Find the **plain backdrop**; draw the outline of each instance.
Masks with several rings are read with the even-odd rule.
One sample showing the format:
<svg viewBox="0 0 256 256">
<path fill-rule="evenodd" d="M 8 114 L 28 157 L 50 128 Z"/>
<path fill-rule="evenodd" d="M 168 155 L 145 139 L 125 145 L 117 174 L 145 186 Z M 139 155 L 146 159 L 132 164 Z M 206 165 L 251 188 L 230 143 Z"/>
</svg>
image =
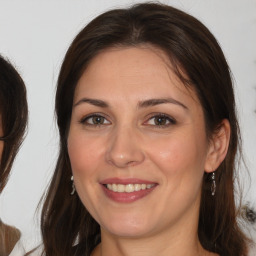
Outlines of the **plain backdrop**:
<svg viewBox="0 0 256 256">
<path fill-rule="evenodd" d="M 54 115 L 54 104 L 55 86 L 60 66 L 67 48 L 76 34 L 92 19 L 99 14 L 112 8 L 128 6 L 141 1 L 121 0 L 54 0 L 8 1 L 0 0 L 0 54 L 6 57 L 13 63 L 23 78 L 27 87 L 29 110 L 29 121 L 28 134 L 15 162 L 12 174 L 6 189 L 0 197 L 0 216 L 4 222 L 18 227 L 23 235 L 23 242 L 26 248 L 36 245 L 40 240 L 39 223 L 40 211 L 35 212 L 39 201 L 52 175 L 58 152 L 58 135 Z M 203 22 L 215 35 L 223 49 L 234 76 L 239 118 L 242 132 L 244 152 L 245 158 L 251 178 L 250 183 L 244 167 L 242 165 L 241 170 L 245 193 L 244 202 L 249 201 L 254 207 L 256 203 L 256 76 L 256 53 L 255 49 L 256 41 L 256 0 L 179 0 L 173 1 L 160 1 L 175 6 L 193 15 Z"/>
</svg>

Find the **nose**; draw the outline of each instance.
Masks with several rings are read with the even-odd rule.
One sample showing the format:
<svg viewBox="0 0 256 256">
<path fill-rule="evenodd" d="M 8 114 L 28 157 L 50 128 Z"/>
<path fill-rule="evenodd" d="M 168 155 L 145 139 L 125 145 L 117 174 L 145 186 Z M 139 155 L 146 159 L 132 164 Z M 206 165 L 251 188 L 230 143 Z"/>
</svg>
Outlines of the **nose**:
<svg viewBox="0 0 256 256">
<path fill-rule="evenodd" d="M 123 168 L 140 164 L 144 161 L 145 157 L 144 153 L 142 149 L 143 148 L 141 143 L 140 142 L 138 132 L 134 131 L 133 132 L 131 128 L 127 128 L 123 127 L 123 128 L 116 129 L 111 136 L 109 145 L 107 149 L 106 156 L 106 158 L 107 162 L 119 168 Z"/>
</svg>

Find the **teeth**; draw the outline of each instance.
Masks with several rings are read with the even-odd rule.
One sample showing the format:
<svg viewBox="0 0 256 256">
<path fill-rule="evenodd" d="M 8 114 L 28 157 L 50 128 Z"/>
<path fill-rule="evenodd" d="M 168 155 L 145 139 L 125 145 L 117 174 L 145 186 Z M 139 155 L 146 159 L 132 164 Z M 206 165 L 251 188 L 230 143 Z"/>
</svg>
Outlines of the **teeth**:
<svg viewBox="0 0 256 256">
<path fill-rule="evenodd" d="M 138 191 L 141 190 L 141 185 L 139 184 L 134 184 L 134 191 Z"/>
<path fill-rule="evenodd" d="M 115 184 L 112 185 L 112 190 L 115 192 L 117 192 L 117 185 Z"/>
<path fill-rule="evenodd" d="M 120 184 L 106 184 L 106 187 L 110 190 L 116 192 L 123 193 L 121 192 L 131 193 L 131 192 L 143 190 L 152 188 L 155 185 L 153 184 L 126 184 L 128 185 Z"/>
<path fill-rule="evenodd" d="M 129 185 L 125 185 L 125 192 L 129 193 L 134 191 L 134 185 L 132 184 L 127 184 Z"/>
<path fill-rule="evenodd" d="M 118 184 L 117 187 L 117 192 L 124 192 L 125 190 L 125 185 L 121 184 Z"/>
</svg>

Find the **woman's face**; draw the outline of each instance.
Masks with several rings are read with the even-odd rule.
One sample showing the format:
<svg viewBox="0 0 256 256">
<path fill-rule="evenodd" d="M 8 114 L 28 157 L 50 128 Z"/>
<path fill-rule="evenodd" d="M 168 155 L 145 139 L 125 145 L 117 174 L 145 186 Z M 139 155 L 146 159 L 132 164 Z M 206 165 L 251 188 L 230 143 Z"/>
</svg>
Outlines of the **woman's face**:
<svg viewBox="0 0 256 256">
<path fill-rule="evenodd" d="M 122 49 L 109 49 L 94 58 L 82 76 L 77 85 L 74 97 L 74 103 L 68 139 L 68 149 L 76 190 L 82 202 L 104 231 L 115 235 L 132 237 L 145 236 L 183 225 L 189 231 L 190 222 L 197 226 L 202 179 L 207 162 L 209 149 L 206 134 L 202 108 L 195 93 L 186 89 L 182 83 L 177 79 L 172 71 L 167 57 L 159 50 L 150 47 L 140 48 L 131 47 Z"/>
</svg>

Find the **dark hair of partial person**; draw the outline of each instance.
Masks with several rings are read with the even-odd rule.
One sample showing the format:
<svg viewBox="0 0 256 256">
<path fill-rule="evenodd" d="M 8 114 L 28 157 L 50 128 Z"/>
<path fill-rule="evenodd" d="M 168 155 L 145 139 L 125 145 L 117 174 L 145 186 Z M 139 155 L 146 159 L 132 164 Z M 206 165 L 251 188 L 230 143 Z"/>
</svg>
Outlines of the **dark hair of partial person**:
<svg viewBox="0 0 256 256">
<path fill-rule="evenodd" d="M 26 89 L 24 83 L 22 79 L 16 70 L 9 61 L 5 60 L 1 55 L 0 58 L 0 112 L 1 120 L 3 131 L 3 135 L 0 139 L 2 141 L 4 141 L 4 147 L 1 160 L 0 167 L 0 194 L 7 183 L 10 172 L 16 155 L 24 138 L 25 131 L 26 131 L 28 115 L 28 111 L 26 95 Z"/>
<path fill-rule="evenodd" d="M 168 56 L 171 63 L 170 67 L 187 88 L 192 88 L 196 93 L 203 109 L 207 136 L 209 140 L 219 127 L 223 119 L 228 119 L 231 126 L 231 135 L 227 156 L 216 171 L 217 190 L 215 196 L 211 196 L 211 186 L 209 174 L 205 173 L 203 180 L 198 231 L 199 240 L 205 249 L 222 255 L 243 256 L 247 255 L 247 239 L 239 227 L 237 219 L 237 207 L 234 198 L 234 183 L 236 168 L 236 157 L 240 142 L 240 135 L 236 115 L 232 80 L 228 64 L 218 43 L 212 34 L 203 24 L 193 17 L 175 8 L 157 3 L 145 3 L 135 5 L 126 9 L 115 9 L 102 14 L 90 22 L 76 37 L 66 53 L 60 72 L 57 84 L 56 101 L 55 108 L 60 138 L 60 151 L 55 171 L 44 202 L 41 219 L 41 226 L 44 248 L 43 254 L 50 256 L 90 255 L 91 251 L 100 241 L 100 227 L 88 212 L 79 199 L 78 195 L 71 196 L 71 167 L 67 147 L 67 142 L 75 88 L 81 76 L 93 58 L 101 52 L 110 48 L 145 47 L 149 45 L 161 50 Z"/>
</svg>

